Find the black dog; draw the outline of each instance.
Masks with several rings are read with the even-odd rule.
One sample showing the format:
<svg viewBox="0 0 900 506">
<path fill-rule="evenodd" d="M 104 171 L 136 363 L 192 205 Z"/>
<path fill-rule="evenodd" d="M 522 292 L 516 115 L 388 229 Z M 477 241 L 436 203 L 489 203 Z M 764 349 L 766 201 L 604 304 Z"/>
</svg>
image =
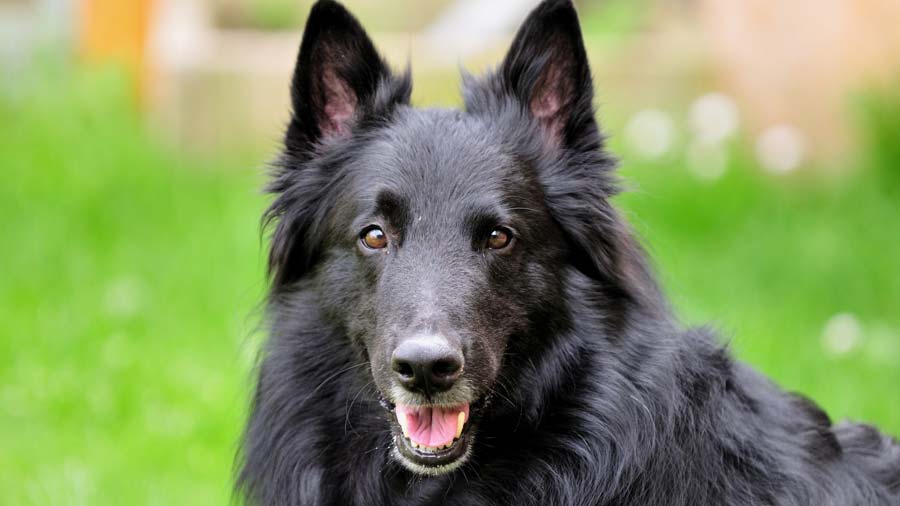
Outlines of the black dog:
<svg viewBox="0 0 900 506">
<path fill-rule="evenodd" d="M 900 446 L 870 426 L 851 424 L 833 426 L 821 409 L 803 397 L 785 392 L 730 356 L 705 329 L 680 330 L 649 271 L 644 254 L 609 199 L 616 193 L 615 161 L 603 151 L 603 139 L 593 116 L 591 78 L 575 10 L 568 0 L 546 0 L 528 17 L 498 71 L 482 79 L 466 78 L 464 111 L 410 108 L 410 76 L 391 73 L 356 20 L 338 3 L 320 0 L 311 11 L 292 84 L 293 115 L 270 190 L 277 195 L 265 218 L 275 225 L 271 248 L 270 339 L 260 366 L 258 386 L 243 444 L 237 492 L 251 504 L 268 505 L 712 505 L 900 505 Z"/>
</svg>

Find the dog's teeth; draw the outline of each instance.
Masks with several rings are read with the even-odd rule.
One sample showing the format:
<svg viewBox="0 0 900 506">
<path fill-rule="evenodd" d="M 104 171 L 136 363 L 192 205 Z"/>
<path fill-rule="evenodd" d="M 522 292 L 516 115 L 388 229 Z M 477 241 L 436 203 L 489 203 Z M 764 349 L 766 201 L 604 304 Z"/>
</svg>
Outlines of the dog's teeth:
<svg viewBox="0 0 900 506">
<path fill-rule="evenodd" d="M 465 422 L 466 417 L 465 412 L 461 411 L 458 415 L 457 425 L 456 438 L 459 438 L 462 432 Z"/>
</svg>

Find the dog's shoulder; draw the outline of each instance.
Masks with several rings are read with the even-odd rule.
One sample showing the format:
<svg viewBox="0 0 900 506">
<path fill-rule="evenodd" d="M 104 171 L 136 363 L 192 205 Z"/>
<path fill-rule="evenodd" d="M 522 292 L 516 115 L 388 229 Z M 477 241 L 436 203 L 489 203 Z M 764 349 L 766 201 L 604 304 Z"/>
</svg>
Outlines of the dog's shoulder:
<svg viewBox="0 0 900 506">
<path fill-rule="evenodd" d="M 900 444 L 871 426 L 846 422 L 835 425 L 822 407 L 803 395 L 784 390 L 766 376 L 744 363 L 733 358 L 728 347 L 720 344 L 715 334 L 708 329 L 694 329 L 683 333 L 672 375 L 679 380 L 672 383 L 679 391 L 679 405 L 673 409 L 675 432 L 682 440 L 672 442 L 683 451 L 701 454 L 706 451 L 717 457 L 713 466 L 698 461 L 693 462 L 708 477 L 720 476 L 734 493 L 739 493 L 741 478 L 761 491 L 759 499 L 780 505 L 787 498 L 801 504 L 900 504 Z M 764 490 L 759 485 L 767 483 L 770 489 Z M 676 430 L 679 425 L 690 430 Z M 870 502 L 859 503 L 866 496 Z"/>
</svg>

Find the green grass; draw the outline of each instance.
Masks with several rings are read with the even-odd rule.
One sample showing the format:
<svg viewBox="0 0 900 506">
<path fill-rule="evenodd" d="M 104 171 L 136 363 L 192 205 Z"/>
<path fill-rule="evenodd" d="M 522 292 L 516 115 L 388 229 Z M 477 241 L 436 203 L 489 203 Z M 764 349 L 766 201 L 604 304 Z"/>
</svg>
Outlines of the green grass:
<svg viewBox="0 0 900 506">
<path fill-rule="evenodd" d="M 108 73 L 58 71 L 27 83 L 22 94 L 0 98 L 0 214 L 4 232 L 0 239 L 0 481 L 5 505 L 223 504 L 229 501 L 232 461 L 244 415 L 254 352 L 258 340 L 256 311 L 263 292 L 263 261 L 257 221 L 265 202 L 259 191 L 261 170 L 229 152 L 214 160 L 189 159 L 154 142 L 129 105 L 123 81 Z M 848 416 L 877 423 L 895 434 L 900 433 L 900 314 L 895 303 L 900 299 L 900 194 L 880 182 L 899 160 L 887 154 L 867 157 L 868 165 L 839 180 L 813 177 L 812 170 L 781 178 L 765 176 L 735 147 L 727 175 L 714 184 L 695 182 L 673 157 L 658 163 L 637 163 L 621 147 L 632 191 L 618 199 L 646 241 L 680 313 L 690 322 L 715 321 L 729 337 L 736 353 L 786 386 L 809 393 L 836 418 Z M 841 311 L 855 314 L 865 329 L 860 347 L 837 357 L 825 352 L 819 339 L 826 320 Z M 879 118 L 872 128 L 892 128 L 897 118 Z M 890 134 L 878 131 L 871 150 Z"/>
<path fill-rule="evenodd" d="M 4 233 L 0 237 L 0 429 L 0 483 L 6 504 L 225 504 L 229 497 L 231 464 L 245 406 L 249 365 L 252 361 L 253 311 L 261 296 L 262 267 L 257 224 L 262 205 L 256 171 L 206 163 L 190 165 L 149 140 L 127 103 L 121 80 L 109 74 L 77 76 L 62 72 L 33 83 L 37 90 L 18 104 L 1 103 L 0 164 L 3 168 L 0 205 Z"/>
</svg>

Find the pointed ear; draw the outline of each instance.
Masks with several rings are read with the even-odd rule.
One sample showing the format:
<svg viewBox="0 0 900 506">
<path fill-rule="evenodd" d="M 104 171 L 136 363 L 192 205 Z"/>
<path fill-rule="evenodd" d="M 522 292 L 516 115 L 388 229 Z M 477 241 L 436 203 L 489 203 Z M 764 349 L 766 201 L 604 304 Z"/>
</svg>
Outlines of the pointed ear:
<svg viewBox="0 0 900 506">
<path fill-rule="evenodd" d="M 585 134 L 585 129 L 597 130 L 594 118 L 592 81 L 577 14 L 571 0 L 545 0 L 531 12 L 515 37 L 510 50 L 500 68 L 499 77 L 505 90 L 519 100 L 539 123 L 545 136 L 553 144 L 570 146 Z"/>
<path fill-rule="evenodd" d="M 385 113 L 387 108 L 398 103 L 409 103 L 410 85 L 408 74 L 399 78 L 394 77 L 359 22 L 339 3 L 329 0 L 320 0 L 312 7 L 306 26 L 291 85 L 293 115 L 286 137 L 288 148 L 307 150 L 312 144 L 329 138 L 349 136 L 352 130 L 374 114 Z"/>
</svg>

